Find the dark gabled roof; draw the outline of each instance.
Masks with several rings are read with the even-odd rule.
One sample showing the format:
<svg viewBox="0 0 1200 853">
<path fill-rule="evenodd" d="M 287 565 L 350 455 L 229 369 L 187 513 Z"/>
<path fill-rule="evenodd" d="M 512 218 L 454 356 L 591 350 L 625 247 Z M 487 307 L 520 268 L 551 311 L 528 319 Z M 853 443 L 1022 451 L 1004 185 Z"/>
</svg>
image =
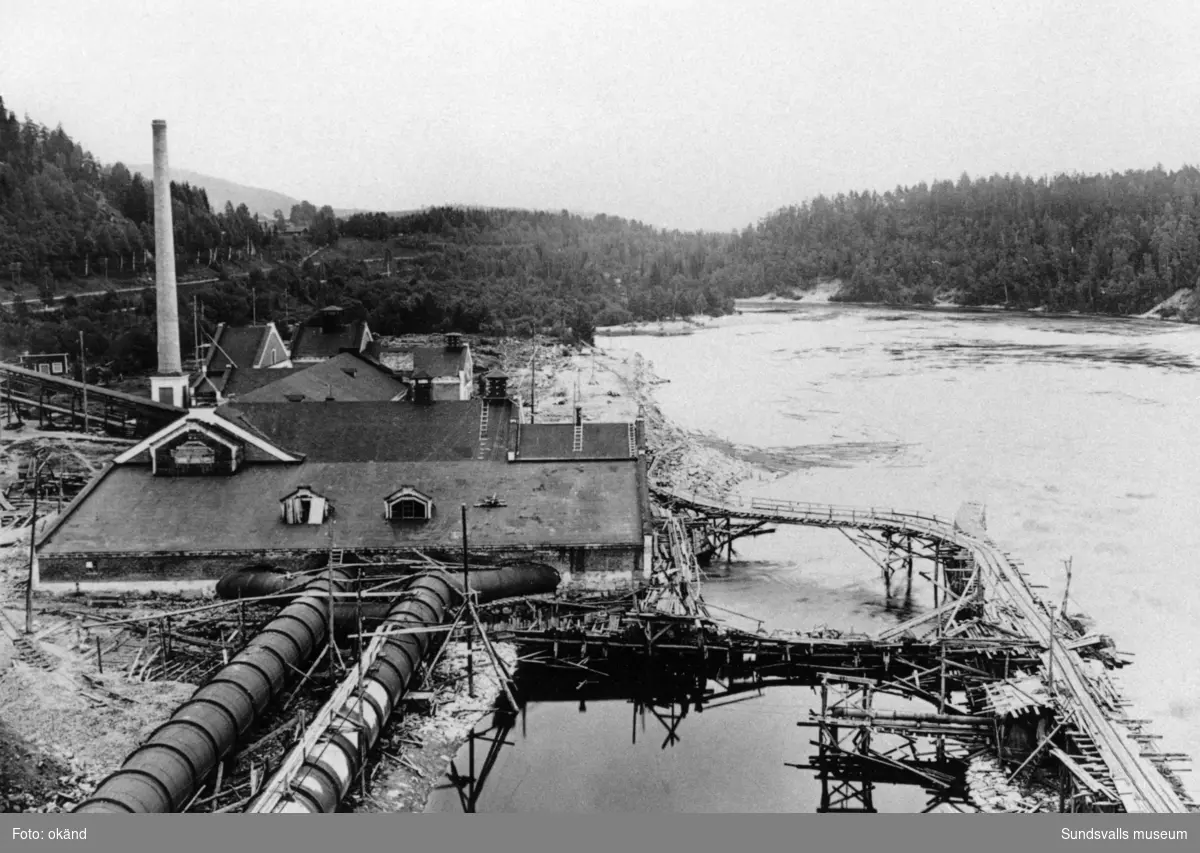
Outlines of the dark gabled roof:
<svg viewBox="0 0 1200 853">
<path fill-rule="evenodd" d="M 189 375 L 189 387 L 193 394 L 200 396 L 220 394 L 226 386 L 233 371 L 232 367 L 209 375 L 201 369 Z"/>
<path fill-rule="evenodd" d="M 341 327 L 331 332 L 323 332 L 321 327 L 305 324 L 297 328 L 292 344 L 291 357 L 297 359 L 330 358 L 345 350 L 361 351 L 365 346 L 365 340 L 368 335 L 367 322 L 359 321 Z"/>
<path fill-rule="evenodd" d="M 246 462 L 282 462 L 293 463 L 303 460 L 303 454 L 294 453 L 276 444 L 271 438 L 249 424 L 238 422 L 222 417 L 220 410 L 209 408 L 197 408 L 117 455 L 114 460 L 116 464 L 150 465 L 151 461 L 151 448 L 181 432 L 193 428 L 206 433 L 214 434 L 243 448 Z"/>
<path fill-rule="evenodd" d="M 457 379 L 460 371 L 465 369 L 469 350 L 465 347 L 458 349 L 447 349 L 443 347 L 417 347 L 412 350 L 414 371 L 424 371 L 434 378 L 451 377 Z"/>
<path fill-rule="evenodd" d="M 270 332 L 270 326 L 229 327 L 222 324 L 214 337 L 215 345 L 211 347 L 206 369 L 211 373 L 218 373 L 229 367 L 246 368 L 253 368 Z"/>
<path fill-rule="evenodd" d="M 468 527 L 472 548 L 511 548 L 593 546 L 640 547 L 642 535 L 636 465 L 630 462 L 512 465 L 501 462 L 407 462 L 305 463 L 297 465 L 251 465 L 228 477 L 156 477 L 144 467 L 116 466 L 95 483 L 94 490 L 75 509 L 70 518 L 44 536 L 41 554 L 205 551 L 324 550 L 331 546 L 328 525 L 285 524 L 280 517 L 278 499 L 303 484 L 329 500 L 334 509 L 336 541 L 365 549 L 461 547 L 461 504 L 469 506 Z M 403 484 L 411 484 L 434 500 L 433 518 L 423 522 L 397 522 L 384 519 L 385 498 Z M 494 493 L 505 506 L 485 509 L 472 507 Z"/>
<path fill-rule="evenodd" d="M 507 401 L 490 403 L 488 434 L 481 447 L 480 430 L 482 401 L 447 401 L 424 405 L 405 402 L 235 402 L 217 409 L 218 414 L 236 424 L 255 429 L 274 444 L 315 462 L 454 461 L 480 458 L 506 460 L 510 411 Z"/>
<path fill-rule="evenodd" d="M 582 426 L 582 450 L 574 451 L 574 425 L 570 423 L 548 424 L 525 424 L 521 426 L 517 459 L 525 461 L 543 459 L 629 459 L 637 454 L 630 454 L 629 423 L 593 423 L 585 422 Z"/>
<path fill-rule="evenodd" d="M 242 395 L 279 381 L 294 374 L 310 368 L 310 366 L 295 366 L 290 368 L 239 368 L 230 370 L 222 388 L 222 393 L 226 396 Z"/>
<path fill-rule="evenodd" d="M 407 386 L 384 369 L 353 353 L 342 353 L 323 362 L 290 370 L 263 370 L 258 372 L 279 374 L 277 380 L 246 391 L 238 391 L 233 403 L 252 402 L 283 402 L 291 395 L 300 394 L 310 401 L 324 401 L 330 397 L 341 402 L 390 401 L 406 392 Z M 229 397 L 235 392 L 226 387 L 225 396 Z"/>
</svg>

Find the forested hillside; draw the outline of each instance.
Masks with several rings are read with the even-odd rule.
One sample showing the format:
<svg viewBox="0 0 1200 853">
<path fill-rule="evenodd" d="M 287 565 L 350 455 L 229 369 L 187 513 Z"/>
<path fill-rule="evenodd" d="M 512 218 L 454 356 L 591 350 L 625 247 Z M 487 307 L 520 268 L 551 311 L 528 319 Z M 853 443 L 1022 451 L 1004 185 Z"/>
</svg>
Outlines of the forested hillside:
<svg viewBox="0 0 1200 853">
<path fill-rule="evenodd" d="M 451 329 L 494 335 L 552 334 L 588 340 L 597 325 L 731 311 L 734 297 L 807 289 L 823 277 L 843 280 L 841 299 L 906 304 L 945 301 L 1109 313 L 1141 312 L 1180 288 L 1192 288 L 1200 274 L 1200 171 L 1189 167 L 1092 176 L 1065 175 L 1047 179 L 1001 176 L 815 199 L 771 214 L 738 233 L 681 233 L 611 216 L 446 206 L 403 215 L 358 213 L 339 220 L 331 208 L 304 201 L 266 222 L 242 207 L 213 211 L 204 190 L 181 182 L 171 184 L 185 358 L 193 346 L 193 326 L 210 335 L 216 324 L 274 320 L 286 325 L 327 304 L 342 304 L 383 335 Z M 83 331 L 90 363 L 121 373 L 150 369 L 155 361 L 153 290 L 85 298 L 74 294 L 153 284 L 153 212 L 151 180 L 119 164 L 101 165 L 64 131 L 17 118 L 0 103 L 0 303 L 0 346 L 6 359 L 21 350 L 77 353 Z"/>
<path fill-rule="evenodd" d="M 886 193 L 852 193 L 784 209 L 766 218 L 757 230 L 757 238 L 769 248 L 768 277 L 796 284 L 821 276 L 839 277 L 847 283 L 841 298 L 856 301 L 929 302 L 937 294 L 965 305 L 993 304 L 1119 314 L 1143 311 L 1180 288 L 1193 288 L 1200 273 L 1200 171 L 1189 166 L 1171 173 L 1159 168 L 1108 175 L 1061 175 L 1051 179 L 1005 176 L 923 184 Z"/>
<path fill-rule="evenodd" d="M 218 281 L 181 291 L 181 336 L 186 355 L 194 343 L 193 326 L 199 324 L 202 339 L 220 322 L 293 321 L 326 304 L 340 303 L 369 320 L 380 334 L 457 329 L 498 335 L 544 333 L 589 339 L 596 324 L 728 310 L 749 269 L 738 261 L 731 236 L 668 232 L 618 218 L 510 210 L 440 208 L 409 215 L 357 214 L 339 222 L 330 207 L 302 202 L 266 225 L 241 206 L 214 213 L 203 189 L 172 182 L 176 262 L 180 280 L 212 278 Z M 14 305 L 0 313 L 0 343 L 8 357 L 21 350 L 79 352 L 79 333 L 84 331 L 89 360 L 120 373 L 149 369 L 154 361 L 154 291 L 82 299 L 73 294 L 153 282 L 153 210 L 151 181 L 121 165 L 101 165 L 60 127 L 52 130 L 6 111 L 0 102 L 0 280 Z"/>
</svg>

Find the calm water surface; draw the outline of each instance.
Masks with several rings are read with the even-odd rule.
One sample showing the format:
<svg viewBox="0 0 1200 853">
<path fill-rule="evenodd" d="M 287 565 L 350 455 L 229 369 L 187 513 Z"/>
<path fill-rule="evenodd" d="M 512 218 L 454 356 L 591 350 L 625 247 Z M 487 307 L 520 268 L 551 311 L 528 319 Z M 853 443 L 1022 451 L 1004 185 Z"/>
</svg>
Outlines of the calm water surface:
<svg viewBox="0 0 1200 853">
<path fill-rule="evenodd" d="M 1088 613 L 1136 662 L 1116 675 L 1136 704 L 1134 716 L 1152 718 L 1164 750 L 1200 756 L 1200 500 L 1200 329 L 1149 322 L 822 307 L 785 315 L 742 315 L 690 337 L 609 337 L 600 346 L 639 351 L 667 383 L 656 390 L 663 413 L 711 442 L 773 466 L 779 476 L 744 483 L 744 493 L 788 499 L 918 509 L 952 517 L 962 501 L 983 502 L 992 538 L 1022 561 L 1051 601 L 1061 600 L 1065 558 L 1073 559 L 1072 608 Z M 631 743 L 631 705 L 618 701 L 588 704 L 542 703 L 529 708 L 525 734 L 514 730 L 479 804 L 480 811 L 812 811 L 819 795 L 812 771 L 785 766 L 807 761 L 811 731 L 794 726 L 816 699 L 807 688 L 788 688 L 684 720 L 679 744 L 660 749 L 665 732 L 651 716 L 646 735 Z M 876 568 L 839 533 L 786 527 L 769 536 L 744 541 L 731 568 L 704 588 L 709 602 L 761 619 L 767 628 L 833 627 L 871 631 L 899 617 L 887 608 Z M 874 803 L 881 811 L 920 811 L 926 799 L 919 787 L 879 786 Z M 431 810 L 459 809 L 457 795 L 445 790 L 431 801 Z"/>
</svg>

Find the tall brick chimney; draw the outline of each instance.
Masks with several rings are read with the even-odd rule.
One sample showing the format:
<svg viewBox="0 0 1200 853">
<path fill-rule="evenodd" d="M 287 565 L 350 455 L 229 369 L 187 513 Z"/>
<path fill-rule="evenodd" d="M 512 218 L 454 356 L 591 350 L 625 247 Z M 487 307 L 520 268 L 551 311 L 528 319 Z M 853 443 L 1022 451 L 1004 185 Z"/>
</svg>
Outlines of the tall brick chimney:
<svg viewBox="0 0 1200 853">
<path fill-rule="evenodd" d="M 178 310 L 176 285 L 172 211 L 170 193 L 170 177 L 165 120 L 157 119 L 152 122 L 153 144 L 153 174 L 157 323 L 157 344 L 158 366 L 156 375 L 151 378 L 151 397 L 157 401 L 181 407 L 187 407 L 188 377 L 183 374 L 180 349 Z"/>
</svg>

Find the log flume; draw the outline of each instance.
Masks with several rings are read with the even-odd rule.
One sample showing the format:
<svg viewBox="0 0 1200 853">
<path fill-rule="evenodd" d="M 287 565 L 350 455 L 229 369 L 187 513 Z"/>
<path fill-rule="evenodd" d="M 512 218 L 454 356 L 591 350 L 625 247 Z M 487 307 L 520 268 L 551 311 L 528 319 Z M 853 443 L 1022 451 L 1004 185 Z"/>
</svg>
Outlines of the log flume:
<svg viewBox="0 0 1200 853">
<path fill-rule="evenodd" d="M 770 523 L 867 530 L 896 531 L 922 535 L 960 547 L 971 554 L 986 590 L 1010 603 L 1021 615 L 1028 637 L 1049 650 L 1045 661 L 1052 661 L 1057 683 L 1068 707 L 1074 711 L 1076 724 L 1093 739 L 1114 781 L 1118 797 L 1127 813 L 1185 813 L 1189 811 L 1168 781 L 1150 761 L 1143 757 L 1141 748 L 1118 723 L 1105 713 L 1095 696 L 1080 655 L 1052 641 L 1050 613 L 1006 554 L 980 530 L 968 531 L 945 519 L 925 513 L 756 498 L 723 497 L 655 489 L 656 494 L 665 501 L 712 515 L 766 521 Z"/>
</svg>

